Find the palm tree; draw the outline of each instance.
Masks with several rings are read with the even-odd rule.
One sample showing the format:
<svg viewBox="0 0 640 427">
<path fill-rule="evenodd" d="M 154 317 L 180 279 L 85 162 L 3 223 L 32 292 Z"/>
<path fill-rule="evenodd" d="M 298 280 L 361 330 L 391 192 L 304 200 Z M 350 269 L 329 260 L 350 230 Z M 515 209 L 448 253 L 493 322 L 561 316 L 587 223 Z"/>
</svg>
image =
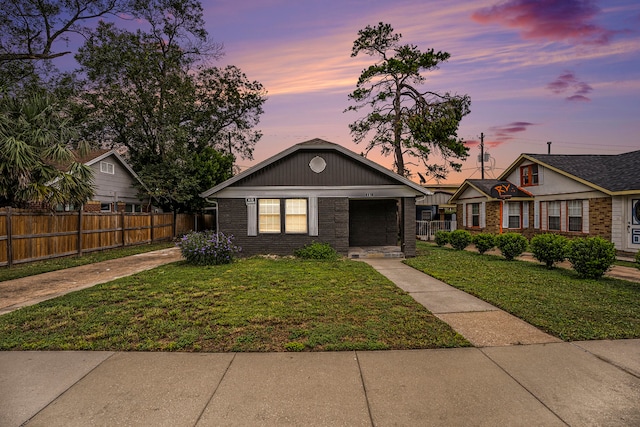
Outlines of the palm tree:
<svg viewBox="0 0 640 427">
<path fill-rule="evenodd" d="M 54 98 L 46 94 L 31 94 L 21 98 L 3 93 L 0 97 L 0 206 L 23 207 L 29 203 L 36 202 L 53 208 L 58 204 L 72 204 L 79 207 L 93 196 L 92 171 L 89 167 L 77 162 L 71 145 L 77 131 L 58 106 Z M 86 152 L 88 148 L 84 143 L 79 151 Z"/>
</svg>

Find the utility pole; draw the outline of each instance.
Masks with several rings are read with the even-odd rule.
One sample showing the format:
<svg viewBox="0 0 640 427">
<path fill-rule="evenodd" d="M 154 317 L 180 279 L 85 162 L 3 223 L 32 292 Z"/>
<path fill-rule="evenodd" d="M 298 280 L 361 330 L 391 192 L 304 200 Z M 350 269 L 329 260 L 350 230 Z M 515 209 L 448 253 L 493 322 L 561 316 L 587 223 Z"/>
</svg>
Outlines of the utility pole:
<svg viewBox="0 0 640 427">
<path fill-rule="evenodd" d="M 485 134 L 481 133 L 480 138 L 481 162 L 481 179 L 485 180 L 484 179 L 484 135 Z"/>
<path fill-rule="evenodd" d="M 548 153 L 546 154 L 551 154 L 551 146 L 552 142 L 550 141 L 547 142 L 548 148 Z"/>
<path fill-rule="evenodd" d="M 232 143 L 232 136 L 230 131 L 228 134 L 228 141 L 229 153 L 232 159 L 230 171 L 230 176 L 233 176 L 233 162 Z"/>
</svg>

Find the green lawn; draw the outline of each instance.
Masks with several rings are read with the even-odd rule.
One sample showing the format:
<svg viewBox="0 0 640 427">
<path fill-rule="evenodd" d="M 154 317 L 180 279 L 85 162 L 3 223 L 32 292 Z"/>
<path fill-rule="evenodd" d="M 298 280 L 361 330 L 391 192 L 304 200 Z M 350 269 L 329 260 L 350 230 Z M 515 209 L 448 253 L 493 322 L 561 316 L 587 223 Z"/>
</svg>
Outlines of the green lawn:
<svg viewBox="0 0 640 427">
<path fill-rule="evenodd" d="M 10 268 L 6 267 L 0 267 L 0 282 L 10 280 L 21 278 L 58 270 L 119 258 L 146 252 L 168 248 L 176 246 L 173 242 L 159 242 L 161 243 L 146 244 L 93 252 L 85 254 L 81 257 L 75 256 L 64 257 L 47 260 L 15 265 Z"/>
<path fill-rule="evenodd" d="M 468 342 L 389 281 L 365 263 L 345 260 L 332 262 L 252 258 L 217 267 L 195 267 L 178 262 L 21 309 L 0 317 L 0 350 L 127 350 L 154 351 L 167 350 L 216 352 L 241 351 L 417 349 L 468 346 Z"/>
<path fill-rule="evenodd" d="M 474 295 L 521 318 L 543 330 L 564 340 L 570 340 L 640 338 L 640 284 L 611 278 L 596 280 L 580 279 L 574 271 L 565 269 L 547 270 L 543 265 L 524 261 L 506 261 L 503 257 L 437 247 L 429 244 L 418 242 L 418 257 L 407 260 L 407 264 L 464 291 Z"/>
</svg>

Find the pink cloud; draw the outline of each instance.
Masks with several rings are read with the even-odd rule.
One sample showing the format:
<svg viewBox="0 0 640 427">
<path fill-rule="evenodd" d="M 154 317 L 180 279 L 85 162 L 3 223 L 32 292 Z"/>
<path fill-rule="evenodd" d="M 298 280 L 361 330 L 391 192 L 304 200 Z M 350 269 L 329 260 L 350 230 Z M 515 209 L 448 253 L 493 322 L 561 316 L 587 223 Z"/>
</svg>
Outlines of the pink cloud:
<svg viewBox="0 0 640 427">
<path fill-rule="evenodd" d="M 571 94 L 565 98 L 570 101 L 591 101 L 586 95 L 594 89 L 590 85 L 583 81 L 579 81 L 575 74 L 570 71 L 566 71 L 553 81 L 548 84 L 547 88 L 556 94 L 563 94 L 567 92 L 571 92 Z"/>
<path fill-rule="evenodd" d="M 495 126 L 488 128 L 492 138 L 485 140 L 485 145 L 492 148 L 499 146 L 511 140 L 515 139 L 515 134 L 526 131 L 531 126 L 535 125 L 534 123 L 520 121 L 514 122 L 505 125 Z"/>
<path fill-rule="evenodd" d="M 495 23 L 519 30 L 521 35 L 525 39 L 534 39 L 539 38 L 554 41 L 571 41 L 581 44 L 596 44 L 601 45 L 608 44 L 611 37 L 617 32 L 606 29 L 592 22 L 593 18 L 600 13 L 600 9 L 596 6 L 592 0 L 509 0 L 496 5 L 478 10 L 472 14 L 472 19 L 477 22 L 483 24 Z"/>
</svg>

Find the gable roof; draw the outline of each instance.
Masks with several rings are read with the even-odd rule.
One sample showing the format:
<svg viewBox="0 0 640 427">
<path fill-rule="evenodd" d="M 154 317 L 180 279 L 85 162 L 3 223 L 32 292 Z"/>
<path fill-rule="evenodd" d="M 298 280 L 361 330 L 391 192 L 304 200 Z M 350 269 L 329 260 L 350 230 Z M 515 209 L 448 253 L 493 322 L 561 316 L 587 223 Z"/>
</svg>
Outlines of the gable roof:
<svg viewBox="0 0 640 427">
<path fill-rule="evenodd" d="M 500 178 L 504 178 L 513 172 L 520 164 L 526 160 L 536 163 L 556 172 L 610 195 L 628 192 L 640 192 L 640 173 L 638 173 L 638 165 L 640 165 L 640 150 L 631 152 L 614 155 L 574 155 L 552 154 L 523 154 L 508 168 L 501 174 Z"/>
<path fill-rule="evenodd" d="M 317 138 L 294 145 L 256 165 L 200 194 L 204 198 L 209 197 L 280 160 L 297 152 L 301 151 L 332 150 L 342 154 L 353 160 L 362 164 L 379 172 L 395 181 L 399 184 L 407 186 L 414 190 L 419 194 L 428 195 L 432 194 L 430 191 L 415 183 L 393 172 L 374 162 L 347 149 L 340 145 Z"/>
<path fill-rule="evenodd" d="M 136 180 L 149 192 L 150 192 L 147 186 L 140 178 L 126 161 L 120 156 L 116 150 L 98 149 L 100 150 L 95 150 L 82 157 L 77 158 L 79 162 L 81 162 L 87 166 L 90 166 L 99 162 L 111 156 L 115 157 L 124 168 L 130 173 L 132 177 Z"/>
<path fill-rule="evenodd" d="M 501 198 L 496 195 L 495 188 L 499 186 L 504 186 L 507 190 L 509 194 L 509 198 L 524 199 L 531 199 L 534 195 L 525 190 L 508 181 L 497 179 L 467 179 L 452 196 L 449 202 L 451 203 L 457 200 L 467 189 L 472 188 L 483 194 L 488 198 L 498 200 Z"/>
</svg>

